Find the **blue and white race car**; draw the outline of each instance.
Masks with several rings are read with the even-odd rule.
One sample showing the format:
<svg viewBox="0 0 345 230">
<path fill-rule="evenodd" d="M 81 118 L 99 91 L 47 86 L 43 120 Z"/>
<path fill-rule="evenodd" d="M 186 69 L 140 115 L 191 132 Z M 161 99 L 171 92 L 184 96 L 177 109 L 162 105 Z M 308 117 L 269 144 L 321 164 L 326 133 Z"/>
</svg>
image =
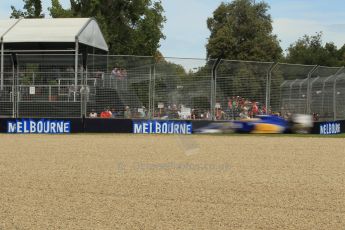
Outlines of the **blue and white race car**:
<svg viewBox="0 0 345 230">
<path fill-rule="evenodd" d="M 233 133 L 231 132 L 240 133 L 246 133 L 267 134 L 271 134 L 291 132 L 301 132 L 306 133 L 312 126 L 312 122 L 308 115 L 295 115 L 291 121 L 288 121 L 278 116 L 268 115 L 260 115 L 255 118 L 251 119 L 247 119 L 239 120 L 224 122 L 214 122 L 204 127 L 194 130 L 194 133 Z M 294 122 L 295 119 L 298 123 Z M 301 116 L 303 117 L 301 120 Z"/>
</svg>

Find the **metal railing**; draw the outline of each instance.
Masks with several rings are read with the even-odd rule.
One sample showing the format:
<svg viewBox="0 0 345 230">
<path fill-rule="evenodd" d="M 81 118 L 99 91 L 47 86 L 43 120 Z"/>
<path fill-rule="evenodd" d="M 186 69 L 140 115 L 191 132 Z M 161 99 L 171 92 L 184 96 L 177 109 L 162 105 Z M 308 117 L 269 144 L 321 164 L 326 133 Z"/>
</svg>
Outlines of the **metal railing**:
<svg viewBox="0 0 345 230">
<path fill-rule="evenodd" d="M 0 117 L 13 117 L 17 118 L 28 117 L 70 118 L 96 116 L 120 118 L 181 119 L 226 120 L 233 120 L 251 117 L 262 114 L 276 114 L 287 118 L 294 113 L 314 114 L 315 119 L 326 120 L 345 119 L 345 68 L 290 64 L 267 62 L 254 62 L 231 60 L 214 60 L 179 58 L 161 58 L 130 56 L 89 55 L 85 57 L 80 56 L 77 69 L 74 65 L 74 55 L 5 55 L 0 94 Z"/>
</svg>

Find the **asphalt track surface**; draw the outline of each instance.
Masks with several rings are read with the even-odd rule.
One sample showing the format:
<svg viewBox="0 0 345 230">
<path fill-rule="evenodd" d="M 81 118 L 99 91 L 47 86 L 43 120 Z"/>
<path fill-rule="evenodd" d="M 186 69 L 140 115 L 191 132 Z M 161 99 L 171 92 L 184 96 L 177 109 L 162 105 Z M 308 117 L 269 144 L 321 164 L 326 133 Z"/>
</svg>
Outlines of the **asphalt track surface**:
<svg viewBox="0 0 345 230">
<path fill-rule="evenodd" d="M 345 223 L 345 141 L 341 138 L 316 138 L 249 136 L 202 136 L 88 135 L 30 135 L 0 135 L 0 229 L 176 229 L 344 229 Z"/>
</svg>

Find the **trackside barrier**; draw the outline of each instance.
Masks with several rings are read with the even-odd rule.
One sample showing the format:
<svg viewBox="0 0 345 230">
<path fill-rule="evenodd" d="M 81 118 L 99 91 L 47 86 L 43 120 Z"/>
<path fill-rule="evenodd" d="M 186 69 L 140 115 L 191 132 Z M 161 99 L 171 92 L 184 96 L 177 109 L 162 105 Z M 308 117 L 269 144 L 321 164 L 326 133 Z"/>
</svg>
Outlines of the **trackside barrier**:
<svg viewBox="0 0 345 230">
<path fill-rule="evenodd" d="M 333 135 L 345 133 L 345 120 L 341 120 L 339 121 L 321 122 L 316 122 L 315 121 L 314 126 L 311 132 L 312 134 L 329 135 Z"/>
<path fill-rule="evenodd" d="M 0 118 L 0 133 L 10 133 L 29 134 L 33 133 L 52 134 L 81 133 L 127 133 L 150 134 L 192 134 L 196 130 L 200 128 L 205 127 L 214 123 L 220 123 L 217 121 L 191 120 L 143 120 L 121 119 L 99 119 L 77 118 L 66 119 L 66 118 L 43 119 L 39 118 L 29 119 Z M 331 135 L 345 133 L 345 120 L 339 120 L 341 121 L 319 122 L 315 122 L 310 134 Z"/>
</svg>

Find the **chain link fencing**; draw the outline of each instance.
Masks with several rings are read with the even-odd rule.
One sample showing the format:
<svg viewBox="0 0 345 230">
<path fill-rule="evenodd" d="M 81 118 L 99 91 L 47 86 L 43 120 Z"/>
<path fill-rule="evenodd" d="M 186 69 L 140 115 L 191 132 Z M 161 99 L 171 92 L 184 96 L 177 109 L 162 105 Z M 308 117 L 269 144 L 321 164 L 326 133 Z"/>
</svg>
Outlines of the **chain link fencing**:
<svg viewBox="0 0 345 230">
<path fill-rule="evenodd" d="M 152 79 L 154 63 L 153 57 L 123 56 L 113 56 L 89 55 L 88 58 L 87 73 L 86 77 L 88 82 L 92 83 L 92 86 L 88 85 L 90 87 L 95 87 L 95 100 L 87 102 L 85 116 L 92 114 L 100 114 L 105 111 L 110 111 L 111 117 L 114 118 L 147 118 L 151 117 L 151 111 Z"/>
<path fill-rule="evenodd" d="M 231 60 L 216 60 L 139 56 L 79 55 L 77 61 L 75 55 L 61 54 L 19 54 L 15 55 L 4 55 L 3 66 L 1 74 L 0 107 L 0 117 L 28 118 L 68 118 L 91 117 L 143 119 L 190 119 L 213 120 L 233 120 L 253 117 L 264 114 L 274 114 L 288 118 L 294 113 L 313 114 L 315 119 L 326 120 L 345 119 L 345 69 L 341 67 L 330 67 L 264 62 L 254 62 Z"/>
<path fill-rule="evenodd" d="M 170 119 L 211 119 L 212 83 L 212 69 L 215 62 L 214 60 L 193 59 L 169 58 L 162 58 L 156 62 L 153 81 L 153 118 Z"/>
<path fill-rule="evenodd" d="M 0 101 L 0 117 L 9 117 L 13 116 L 14 112 L 14 85 L 15 73 L 13 59 L 11 55 L 4 55 L 2 61 L 1 59 L 1 63 L 3 63 L 3 67 L 1 72 Z"/>
<path fill-rule="evenodd" d="M 268 83 L 269 71 L 273 64 L 274 63 L 267 62 L 267 63 L 235 61 L 222 60 L 218 66 L 215 78 L 216 85 L 215 96 L 216 94 L 215 115 L 216 120 L 232 120 L 255 117 L 257 115 L 262 115 L 267 113 L 266 102 Z"/>
<path fill-rule="evenodd" d="M 16 76 L 16 81 L 14 85 L 16 98 L 15 99 L 15 117 L 50 118 L 58 117 L 61 118 L 76 118 L 81 116 L 81 90 L 84 86 L 83 77 L 84 72 L 82 60 L 82 56 L 80 54 L 78 60 L 77 72 L 75 69 L 75 56 L 66 54 L 56 55 L 45 54 L 43 55 L 22 54 L 16 56 L 17 67 Z"/>
</svg>

